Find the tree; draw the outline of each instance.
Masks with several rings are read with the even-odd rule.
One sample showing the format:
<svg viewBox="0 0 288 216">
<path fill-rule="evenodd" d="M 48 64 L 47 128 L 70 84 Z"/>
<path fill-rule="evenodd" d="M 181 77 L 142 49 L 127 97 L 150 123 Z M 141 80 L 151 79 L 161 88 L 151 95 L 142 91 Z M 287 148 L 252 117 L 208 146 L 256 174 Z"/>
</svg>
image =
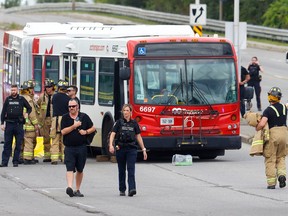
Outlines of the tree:
<svg viewBox="0 0 288 216">
<path fill-rule="evenodd" d="M 262 25 L 263 23 L 263 15 L 268 9 L 269 11 L 269 5 L 276 0 L 260 0 L 256 1 L 246 0 L 241 0 L 240 3 L 240 20 L 243 21 L 244 21 L 250 24 L 258 25 Z"/>
<path fill-rule="evenodd" d="M 271 27 L 275 28 L 286 29 L 288 28 L 288 4 L 287 0 L 275 0 L 270 6 L 266 12 L 263 16 L 264 23 L 262 24 L 265 26 Z"/>
<path fill-rule="evenodd" d="M 20 6 L 21 2 L 21 0 L 5 0 L 4 6 L 5 8 L 9 8 L 13 7 Z"/>
</svg>

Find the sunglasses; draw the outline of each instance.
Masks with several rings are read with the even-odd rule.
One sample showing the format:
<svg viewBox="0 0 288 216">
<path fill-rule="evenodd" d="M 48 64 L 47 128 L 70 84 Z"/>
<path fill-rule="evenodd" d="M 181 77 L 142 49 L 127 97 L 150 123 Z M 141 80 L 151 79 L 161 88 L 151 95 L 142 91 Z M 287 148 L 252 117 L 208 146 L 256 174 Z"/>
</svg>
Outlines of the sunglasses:
<svg viewBox="0 0 288 216">
<path fill-rule="evenodd" d="M 78 105 L 69 105 L 71 106 L 67 106 L 70 108 L 74 108 Z"/>
</svg>

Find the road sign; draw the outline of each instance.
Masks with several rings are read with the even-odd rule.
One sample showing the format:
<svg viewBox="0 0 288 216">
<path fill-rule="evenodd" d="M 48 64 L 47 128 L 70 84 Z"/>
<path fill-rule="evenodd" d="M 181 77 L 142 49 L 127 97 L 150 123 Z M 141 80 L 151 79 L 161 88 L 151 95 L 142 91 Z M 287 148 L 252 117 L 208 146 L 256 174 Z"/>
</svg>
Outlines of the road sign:
<svg viewBox="0 0 288 216">
<path fill-rule="evenodd" d="M 190 25 L 206 25 L 206 20 L 207 12 L 206 8 L 207 8 L 206 4 L 190 4 Z"/>
<path fill-rule="evenodd" d="M 193 26 L 193 30 L 195 34 L 197 34 L 201 37 L 203 35 L 202 26 L 198 25 L 200 26 Z"/>
</svg>

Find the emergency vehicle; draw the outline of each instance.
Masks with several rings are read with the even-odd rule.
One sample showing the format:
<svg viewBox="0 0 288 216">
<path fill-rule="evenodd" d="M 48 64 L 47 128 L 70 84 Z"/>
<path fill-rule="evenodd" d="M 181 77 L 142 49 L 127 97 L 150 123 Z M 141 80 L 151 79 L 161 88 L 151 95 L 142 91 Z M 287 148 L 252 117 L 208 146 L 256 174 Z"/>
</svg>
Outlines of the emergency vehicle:
<svg viewBox="0 0 288 216">
<path fill-rule="evenodd" d="M 25 73 L 26 69 L 21 63 L 16 73 L 11 70 L 11 77 L 15 76 L 26 79 L 33 78 L 38 84 L 35 91 L 39 93 L 43 91 L 43 80 L 47 77 L 56 81 L 63 78 L 71 84 L 79 86 L 78 96 L 81 102 L 81 111 L 86 113 L 91 117 L 98 132 L 91 145 L 100 149 L 103 154 L 108 154 L 107 136 L 114 123 L 121 115 L 121 108 L 124 103 L 130 103 L 133 107 L 133 117 L 138 121 L 146 148 L 152 151 L 165 151 L 170 150 L 188 153 L 203 158 L 215 158 L 219 155 L 223 155 L 226 149 L 241 149 L 239 98 L 237 60 L 234 48 L 231 42 L 224 38 L 202 37 L 195 37 L 190 26 L 182 25 L 119 25 L 83 24 L 78 26 L 74 22 L 60 34 L 41 34 L 30 36 L 30 46 L 22 46 L 19 61 L 26 61 L 31 62 L 31 73 Z M 4 54 L 4 74 L 5 85 L 12 81 L 5 71 L 9 68 L 7 59 Z M 4 47 L 4 53 L 10 51 Z"/>
</svg>

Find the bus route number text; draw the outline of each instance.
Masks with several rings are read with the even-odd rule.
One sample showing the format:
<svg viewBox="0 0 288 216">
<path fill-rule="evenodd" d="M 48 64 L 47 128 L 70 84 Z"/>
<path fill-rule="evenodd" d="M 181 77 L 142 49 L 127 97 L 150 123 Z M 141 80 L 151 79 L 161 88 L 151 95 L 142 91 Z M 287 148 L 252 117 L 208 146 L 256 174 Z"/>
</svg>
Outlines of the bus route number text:
<svg viewBox="0 0 288 216">
<path fill-rule="evenodd" d="M 139 110 L 141 111 L 139 112 L 150 112 L 148 113 L 153 112 L 155 111 L 155 107 L 153 107 L 141 106 Z"/>
</svg>

